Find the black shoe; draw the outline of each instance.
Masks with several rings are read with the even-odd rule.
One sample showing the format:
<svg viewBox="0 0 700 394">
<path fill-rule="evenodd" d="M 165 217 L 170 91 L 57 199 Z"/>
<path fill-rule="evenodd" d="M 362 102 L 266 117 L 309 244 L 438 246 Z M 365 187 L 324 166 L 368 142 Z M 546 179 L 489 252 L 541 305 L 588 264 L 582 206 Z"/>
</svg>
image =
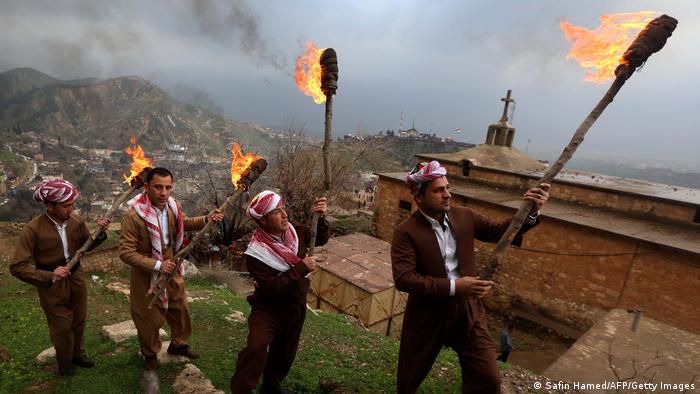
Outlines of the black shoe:
<svg viewBox="0 0 700 394">
<path fill-rule="evenodd" d="M 80 355 L 82 356 L 74 357 L 71 363 L 76 365 L 82 368 L 90 368 L 94 367 L 95 364 L 93 360 L 89 358 L 85 355 Z"/>
<path fill-rule="evenodd" d="M 58 371 L 60 376 L 73 376 L 75 373 L 76 369 L 75 365 L 71 364 L 72 363 L 69 363 L 65 364 L 59 364 Z"/>
<path fill-rule="evenodd" d="M 157 355 L 152 355 L 154 356 L 145 356 L 144 359 L 144 368 L 145 370 L 154 371 L 158 369 L 160 365 L 159 361 L 158 360 Z"/>
<path fill-rule="evenodd" d="M 283 387 L 278 383 L 273 383 L 263 382 L 258 393 L 263 394 L 294 394 L 294 392 Z"/>
<path fill-rule="evenodd" d="M 196 359 L 200 357 L 200 354 L 190 349 L 188 344 L 178 346 L 172 343 L 171 342 L 166 352 L 172 355 L 179 355 L 184 356 L 190 359 Z"/>
</svg>

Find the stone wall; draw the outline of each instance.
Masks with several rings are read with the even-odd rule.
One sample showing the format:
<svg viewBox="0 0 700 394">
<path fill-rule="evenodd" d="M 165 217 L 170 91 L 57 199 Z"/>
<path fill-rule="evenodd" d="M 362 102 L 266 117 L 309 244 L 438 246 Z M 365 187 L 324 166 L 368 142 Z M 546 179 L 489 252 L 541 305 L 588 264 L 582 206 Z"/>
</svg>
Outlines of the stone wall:
<svg viewBox="0 0 700 394">
<path fill-rule="evenodd" d="M 380 179 L 375 201 L 374 218 L 374 231 L 380 239 L 391 242 L 395 226 L 405 220 L 412 211 L 417 208 L 412 196 L 404 184 L 397 182 L 390 182 Z M 409 209 L 401 208 L 404 207 Z"/>
<path fill-rule="evenodd" d="M 521 250 L 513 247 L 501 261 L 501 269 L 496 279 L 498 286 L 488 300 L 489 306 L 506 311 L 510 311 L 514 297 L 543 309 L 542 312 L 579 330 L 585 331 L 602 313 L 613 308 L 642 308 L 645 314 L 658 320 L 695 333 L 700 333 L 700 316 L 697 312 L 696 293 L 700 286 L 700 255 L 607 232 L 602 230 L 544 216 L 540 225 L 527 234 Z M 381 177 L 374 219 L 376 234 L 383 240 L 391 242 L 394 227 L 401 219 L 400 200 L 412 202 L 412 209 L 417 209 L 410 194 L 400 181 Z M 453 195 L 453 205 L 466 205 L 490 217 L 505 219 L 511 217 L 515 210 L 498 205 Z M 477 261 L 484 264 L 494 245 L 476 241 Z"/>
<path fill-rule="evenodd" d="M 617 190 L 565 181 L 555 181 L 556 187 L 552 188 L 551 197 L 564 201 L 608 209 L 631 215 L 659 218 L 667 221 L 693 223 L 694 219 L 700 208 L 691 204 L 679 202 Z M 469 180 L 489 185 L 517 190 L 525 190 L 536 185 L 539 177 L 527 175 L 496 169 L 471 165 L 467 176 Z M 463 178 L 464 170 L 460 163 L 442 160 L 441 163 L 450 175 Z M 420 156 L 426 160 L 429 158 Z"/>
<path fill-rule="evenodd" d="M 118 244 L 110 247 L 87 253 L 81 259 L 81 268 L 87 272 L 102 272 L 119 273 L 125 268 L 125 264 L 120 260 L 118 252 Z"/>
</svg>

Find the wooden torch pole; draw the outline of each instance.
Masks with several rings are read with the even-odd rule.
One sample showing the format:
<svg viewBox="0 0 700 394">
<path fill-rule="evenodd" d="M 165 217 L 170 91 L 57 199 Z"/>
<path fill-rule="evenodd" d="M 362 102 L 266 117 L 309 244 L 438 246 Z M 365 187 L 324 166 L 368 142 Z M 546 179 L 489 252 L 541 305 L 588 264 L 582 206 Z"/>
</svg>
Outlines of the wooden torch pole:
<svg viewBox="0 0 700 394">
<path fill-rule="evenodd" d="M 322 54 L 319 60 L 322 68 L 321 84 L 321 88 L 326 97 L 325 108 L 325 118 L 324 141 L 322 150 L 324 170 L 324 188 L 327 194 L 331 188 L 331 175 L 330 152 L 332 138 L 333 96 L 336 94 L 338 74 L 337 55 L 333 48 L 327 48 Z M 313 213 L 312 222 L 310 228 L 310 237 L 309 246 L 307 254 L 310 256 L 314 254 L 317 235 L 317 229 L 320 216 L 318 213 Z"/>
<path fill-rule="evenodd" d="M 108 211 L 103 217 L 110 220 L 122 204 L 132 196 L 134 192 L 141 188 L 144 185 L 148 171 L 150 171 L 150 168 L 146 168 L 130 181 L 130 186 L 112 205 Z M 104 230 L 98 226 L 92 233 L 86 242 L 79 248 L 71 259 L 66 265 L 66 269 L 70 270 L 79 262 L 81 257 L 92 245 Z"/>
<path fill-rule="evenodd" d="M 666 15 L 662 15 L 652 21 L 641 31 L 622 57 L 621 63 L 615 71 L 616 78 L 606 93 L 596 106 L 584 120 L 575 132 L 572 138 L 557 160 L 545 173 L 537 184 L 550 183 L 572 157 L 578 147 L 582 143 L 587 132 L 610 103 L 626 81 L 636 69 L 646 62 L 650 55 L 660 50 L 665 44 L 677 25 L 677 20 Z M 485 268 L 480 277 L 489 280 L 493 279 L 499 268 L 499 260 L 506 252 L 514 236 L 520 229 L 526 216 L 532 208 L 533 203 L 524 201 L 512 220 L 509 226 L 497 244 L 491 255 Z"/>
</svg>

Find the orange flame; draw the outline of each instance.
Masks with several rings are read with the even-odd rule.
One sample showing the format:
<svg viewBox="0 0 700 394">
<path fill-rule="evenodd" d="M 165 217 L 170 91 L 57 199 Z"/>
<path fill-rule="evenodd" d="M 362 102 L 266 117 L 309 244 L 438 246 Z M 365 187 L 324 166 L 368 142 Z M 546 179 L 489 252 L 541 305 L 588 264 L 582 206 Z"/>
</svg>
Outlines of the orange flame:
<svg viewBox="0 0 700 394">
<path fill-rule="evenodd" d="M 563 31 L 567 40 L 573 44 L 566 58 L 576 60 L 582 67 L 595 69 L 595 71 L 588 71 L 584 80 L 601 84 L 615 77 L 614 70 L 620 64 L 624 63 L 622 56 L 634 39 L 639 31 L 659 14 L 650 10 L 633 13 L 620 13 L 600 16 L 601 25 L 596 29 L 592 31 L 580 26 L 573 25 L 564 19 L 560 23 L 560 27 Z"/>
<path fill-rule="evenodd" d="M 320 104 L 325 102 L 326 98 L 324 94 L 321 90 L 321 73 L 320 56 L 326 48 L 317 49 L 312 42 L 307 42 L 307 51 L 296 59 L 295 78 L 295 82 L 300 91 L 309 96 L 311 96 L 316 104 Z"/>
<path fill-rule="evenodd" d="M 132 160 L 130 172 L 130 176 L 124 175 L 125 183 L 129 184 L 142 170 L 148 167 L 153 167 L 152 162 L 145 155 L 143 148 L 137 144 L 137 140 L 136 136 L 132 136 L 130 140 L 131 146 L 127 147 L 124 151 L 132 156 Z"/>
<path fill-rule="evenodd" d="M 251 165 L 255 161 L 263 157 L 250 153 L 242 154 L 240 144 L 236 143 L 232 143 L 231 150 L 233 157 L 231 168 L 231 179 L 235 189 L 238 189 L 239 185 L 238 183 L 243 174 Z"/>
</svg>

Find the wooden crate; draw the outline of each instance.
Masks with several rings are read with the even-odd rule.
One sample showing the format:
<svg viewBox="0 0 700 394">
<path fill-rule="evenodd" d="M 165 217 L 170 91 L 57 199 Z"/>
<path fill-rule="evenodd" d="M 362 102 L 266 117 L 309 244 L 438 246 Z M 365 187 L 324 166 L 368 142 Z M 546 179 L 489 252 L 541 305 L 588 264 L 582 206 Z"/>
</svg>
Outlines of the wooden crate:
<svg viewBox="0 0 700 394">
<path fill-rule="evenodd" d="M 395 287 L 390 287 L 382 291 L 373 294 L 363 299 L 360 306 L 359 313 L 359 317 L 363 322 L 369 326 L 381 321 L 385 320 L 393 316 L 393 308 L 395 291 Z"/>
<path fill-rule="evenodd" d="M 359 318 L 360 315 L 361 303 L 366 297 L 371 297 L 371 294 L 357 286 L 351 283 L 347 283 L 344 288 L 344 292 L 342 301 L 339 306 L 342 311 L 347 314 Z M 363 321 L 365 324 L 367 323 Z"/>
<path fill-rule="evenodd" d="M 394 302 L 392 311 L 393 315 L 396 315 L 404 312 L 405 310 L 408 297 L 408 293 L 401 292 L 395 289 L 396 293 L 394 298 Z"/>
<path fill-rule="evenodd" d="M 311 308 L 315 309 L 319 309 L 319 299 L 315 294 L 310 291 L 307 294 L 307 303 Z"/>
<path fill-rule="evenodd" d="M 399 314 L 395 315 L 390 319 L 391 321 L 389 325 L 388 334 L 386 335 L 396 338 L 400 338 L 402 328 L 403 324 L 404 312 Z"/>
<path fill-rule="evenodd" d="M 373 324 L 367 327 L 371 330 L 371 331 L 379 333 L 383 335 L 387 335 L 387 332 L 389 328 L 390 319 L 387 319 L 380 321 Z"/>
<path fill-rule="evenodd" d="M 354 234 L 331 239 L 325 247 L 324 251 L 328 258 L 318 269 L 311 279 L 311 289 L 308 299 L 311 307 L 330 312 L 339 312 L 356 317 L 371 329 L 384 335 L 400 334 L 407 295 L 396 290 L 393 283 L 389 245 L 385 242 L 363 234 Z"/>
<path fill-rule="evenodd" d="M 318 292 L 316 293 L 319 298 L 339 309 L 338 307 L 342 302 L 344 294 L 344 288 L 347 282 L 343 279 L 332 273 L 325 270 L 320 270 L 321 278 Z"/>
<path fill-rule="evenodd" d="M 340 312 L 340 310 L 331 304 L 327 302 L 322 299 L 319 299 L 319 309 L 323 311 L 332 313 L 336 313 Z"/>
<path fill-rule="evenodd" d="M 322 274 L 323 269 L 317 269 L 317 270 L 313 272 L 310 276 L 310 293 L 312 293 L 317 296 L 318 296 L 321 287 L 321 280 L 323 273 Z"/>
</svg>

